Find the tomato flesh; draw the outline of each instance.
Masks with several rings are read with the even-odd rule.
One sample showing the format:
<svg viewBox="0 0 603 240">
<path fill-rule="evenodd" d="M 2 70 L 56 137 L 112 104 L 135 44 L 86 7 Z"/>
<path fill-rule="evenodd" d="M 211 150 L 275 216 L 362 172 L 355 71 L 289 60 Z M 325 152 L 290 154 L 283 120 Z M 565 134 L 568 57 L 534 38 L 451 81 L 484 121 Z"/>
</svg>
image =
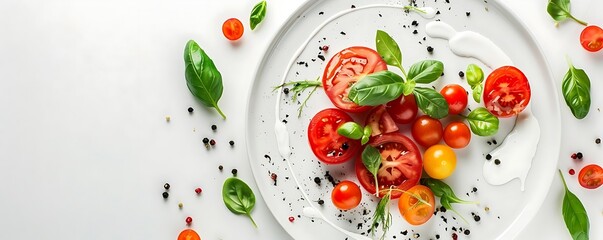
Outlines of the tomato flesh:
<svg viewBox="0 0 603 240">
<path fill-rule="evenodd" d="M 369 110 L 371 106 L 360 106 L 353 102 L 348 97 L 349 91 L 353 84 L 360 80 L 365 76 L 371 73 L 386 70 L 387 65 L 377 52 L 369 48 L 357 46 L 344 49 L 333 56 L 328 63 L 325 69 L 322 80 L 323 88 L 333 104 L 338 108 L 348 112 L 361 112 Z"/>
<path fill-rule="evenodd" d="M 345 180 L 347 181 L 343 181 L 336 185 L 332 192 L 331 197 L 333 203 L 338 209 L 343 210 L 349 210 L 354 208 L 360 204 L 362 197 L 361 191 L 358 185 L 350 181 Z"/>
<path fill-rule="evenodd" d="M 426 115 L 424 115 L 418 118 L 417 118 L 412 127 L 411 133 L 415 141 L 420 145 L 424 147 L 428 147 L 438 143 L 442 139 L 443 131 L 441 122 L 438 120 L 430 117 Z"/>
<path fill-rule="evenodd" d="M 244 32 L 244 27 L 242 23 L 239 19 L 235 18 L 230 18 L 225 21 L 222 26 L 222 31 L 225 37 L 230 40 L 237 40 L 241 38 Z"/>
<path fill-rule="evenodd" d="M 372 131 L 370 136 L 376 136 L 381 134 L 395 132 L 399 130 L 396 124 L 390 115 L 386 110 L 386 108 L 384 105 L 380 105 L 372 110 L 368 115 L 365 125 L 370 127 Z"/>
<path fill-rule="evenodd" d="M 360 149 L 361 144 L 359 140 L 353 140 L 342 136 L 337 133 L 337 128 L 346 122 L 354 121 L 353 119 L 343 111 L 336 109 L 324 109 L 316 114 L 312 119 L 308 127 L 308 138 L 311 149 L 318 159 L 323 162 L 329 164 L 336 164 L 348 161 L 354 157 Z"/>
<path fill-rule="evenodd" d="M 381 155 L 381 164 L 377 175 L 377 179 L 379 187 L 379 196 L 383 196 L 391 188 L 405 191 L 414 186 L 419 182 L 422 172 L 422 162 L 420 153 L 418 147 L 409 138 L 398 132 L 394 132 L 377 136 L 373 138 L 369 144 L 377 148 Z M 364 165 L 361 158 L 357 158 L 355 167 L 357 177 L 363 187 L 369 192 L 373 194 L 376 192 L 376 188 L 373 176 Z M 391 197 L 395 199 L 400 197 L 402 193 L 399 191 L 392 191 Z"/>
<path fill-rule="evenodd" d="M 585 188 L 590 189 L 595 189 L 603 185 L 603 170 L 600 166 L 595 164 L 590 164 L 592 165 L 585 166 L 580 172 L 578 177 L 580 185 Z"/>
<path fill-rule="evenodd" d="M 591 25 L 583 29 L 580 36 L 580 42 L 584 49 L 591 52 L 596 52 L 602 49 L 603 49 L 603 29 L 597 26 L 593 25 Z"/>
<path fill-rule="evenodd" d="M 444 130 L 443 138 L 445 143 L 450 147 L 457 149 L 466 147 L 470 143 L 471 137 L 471 133 L 469 127 L 465 124 L 461 122 L 453 122 L 448 124 Z"/>
<path fill-rule="evenodd" d="M 440 92 L 443 96 L 447 102 L 449 106 L 449 115 L 454 115 L 459 114 L 464 111 L 467 106 L 468 102 L 468 98 L 466 90 L 461 86 L 457 84 L 449 84 L 443 88 Z"/>
<path fill-rule="evenodd" d="M 398 207 L 401 214 L 409 224 L 414 225 L 420 225 L 425 223 L 434 215 L 435 207 L 435 198 L 433 192 L 428 187 L 421 185 L 416 185 L 408 190 L 401 196 L 398 202 Z M 419 201 L 419 198 L 424 201 Z"/>
<path fill-rule="evenodd" d="M 201 240 L 200 236 L 193 230 L 191 229 L 184 229 L 179 235 L 177 239 L 178 240 Z"/>
<path fill-rule="evenodd" d="M 531 89 L 527 78 L 518 68 L 511 66 L 503 66 L 493 71 L 486 80 L 483 95 L 484 103 L 489 112 L 496 116 L 505 118 L 517 115 L 527 107 L 531 97 Z"/>
<path fill-rule="evenodd" d="M 415 95 L 411 94 L 407 96 L 401 96 L 397 99 L 387 103 L 387 110 L 390 115 L 395 122 L 401 124 L 407 124 L 413 122 L 416 117 L 418 112 L 418 107 L 414 96 Z"/>
</svg>

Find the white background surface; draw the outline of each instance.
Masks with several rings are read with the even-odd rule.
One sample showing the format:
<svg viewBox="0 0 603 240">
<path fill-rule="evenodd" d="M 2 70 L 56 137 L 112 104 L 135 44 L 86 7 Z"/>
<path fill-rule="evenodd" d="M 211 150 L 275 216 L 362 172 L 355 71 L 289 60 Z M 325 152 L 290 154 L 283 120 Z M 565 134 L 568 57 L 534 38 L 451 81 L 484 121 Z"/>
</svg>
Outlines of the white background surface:
<svg viewBox="0 0 603 240">
<path fill-rule="evenodd" d="M 210 1 L 155 1 L 98 1 L 76 0 L 30 1 L 4 0 L 0 3 L 0 180 L 0 239 L 174 239 L 185 226 L 185 216 L 194 217 L 193 227 L 205 239 L 289 239 L 287 235 L 275 221 L 259 195 L 253 215 L 260 228 L 254 230 L 246 218 L 231 214 L 223 205 L 220 193 L 223 180 L 229 176 L 232 168 L 240 170 L 238 176 L 247 181 L 257 193 L 245 151 L 243 115 L 247 90 L 264 50 L 280 26 L 302 1 L 270 0 L 266 20 L 253 33 L 248 27 L 242 40 L 231 44 L 221 34 L 221 23 L 229 17 L 239 17 L 245 24 L 255 1 L 232 0 Z M 545 51 L 560 90 L 560 82 L 567 69 L 565 55 L 591 76 L 593 102 L 589 116 L 583 120 L 575 120 L 563 102 L 561 106 L 563 129 L 545 129 L 562 132 L 559 166 L 566 174 L 570 166 L 577 171 L 588 162 L 601 163 L 602 145 L 594 145 L 594 138 L 603 137 L 601 102 L 603 52 L 592 54 L 582 50 L 577 40 L 583 26 L 568 21 L 555 28 L 546 12 L 546 1 L 505 0 L 533 31 Z M 225 90 L 220 105 L 230 119 L 223 121 L 214 111 L 203 108 L 188 91 L 184 82 L 182 52 L 187 39 L 195 39 L 211 56 L 223 75 Z M 561 214 L 562 185 L 557 175 L 548 196 L 538 215 L 521 235 L 519 239 L 569 239 Z M 590 215 L 592 239 L 603 239 L 603 231 L 595 227 L 603 224 L 603 189 L 586 190 L 577 185 L 576 176 L 566 175 L 570 188 L 582 199 Z M 603 25 L 603 3 L 595 0 L 573 1 L 573 15 L 590 23 Z M 200 140 L 204 137 L 214 138 L 218 143 L 214 149 L 206 150 Z M 164 182 L 171 183 L 170 198 L 165 202 L 161 196 Z M 577 150 L 585 154 L 585 162 L 575 162 L 568 157 Z M 203 187 L 203 193 L 198 197 L 194 192 L 195 187 Z M 211 132 L 210 124 L 218 124 L 217 132 Z M 191 115 L 185 110 L 192 105 L 196 111 Z M 229 139 L 237 142 L 233 149 L 227 143 Z M 177 203 L 182 201 L 184 208 L 179 211 Z M 218 165 L 224 165 L 224 172 L 218 172 Z M 167 115 L 171 116 L 171 123 L 164 121 Z"/>
</svg>

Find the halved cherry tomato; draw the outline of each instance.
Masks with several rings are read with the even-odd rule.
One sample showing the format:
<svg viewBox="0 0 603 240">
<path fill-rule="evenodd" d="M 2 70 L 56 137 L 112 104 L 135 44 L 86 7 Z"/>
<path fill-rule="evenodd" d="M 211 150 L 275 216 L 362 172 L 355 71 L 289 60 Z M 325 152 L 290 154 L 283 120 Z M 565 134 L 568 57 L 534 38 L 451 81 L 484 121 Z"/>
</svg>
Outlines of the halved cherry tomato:
<svg viewBox="0 0 603 240">
<path fill-rule="evenodd" d="M 584 167 L 580 172 L 578 177 L 580 185 L 585 188 L 590 189 L 595 189 L 603 185 L 603 168 L 598 165 L 594 164 L 592 164 Z"/>
<path fill-rule="evenodd" d="M 405 192 L 400 198 L 398 202 L 398 207 L 401 214 L 406 220 L 409 224 L 414 225 L 420 225 L 425 223 L 434 215 L 435 205 L 435 198 L 433 193 L 430 188 L 422 185 L 416 185 Z M 419 199 L 423 200 L 424 202 L 419 201 Z"/>
<path fill-rule="evenodd" d="M 357 155 L 361 145 L 359 140 L 353 140 L 342 136 L 337 133 L 337 128 L 345 122 L 354 121 L 351 117 L 344 112 L 340 110 L 332 108 L 333 109 L 325 109 L 317 113 L 312 119 L 308 127 L 308 137 L 311 149 L 320 161 L 329 164 L 335 164 L 345 162 Z"/>
<path fill-rule="evenodd" d="M 354 208 L 360 204 L 362 197 L 361 191 L 358 185 L 353 182 L 345 180 L 347 181 L 343 181 L 336 185 L 332 192 L 331 197 L 333 203 L 338 209 L 343 210 L 349 210 Z"/>
<path fill-rule="evenodd" d="M 471 139 L 471 132 L 468 126 L 461 122 L 452 122 L 447 125 L 444 131 L 443 138 L 446 144 L 452 148 L 456 148 L 457 149 L 466 147 L 469 143 Z"/>
<path fill-rule="evenodd" d="M 418 107 L 414 96 L 415 95 L 411 94 L 407 96 L 401 96 L 397 99 L 387 103 L 387 110 L 395 122 L 401 124 L 407 124 L 413 122 L 416 117 L 418 112 Z"/>
<path fill-rule="evenodd" d="M 467 106 L 468 98 L 466 90 L 461 86 L 457 84 L 449 84 L 444 87 L 440 92 L 443 96 L 447 102 L 449 106 L 449 115 L 454 115 L 459 114 L 464 111 Z"/>
<path fill-rule="evenodd" d="M 184 229 L 179 235 L 177 239 L 178 240 L 201 240 L 200 236 L 193 230 L 191 229 Z"/>
<path fill-rule="evenodd" d="M 222 31 L 225 37 L 230 40 L 236 40 L 240 39 L 244 32 L 244 27 L 240 20 L 236 18 L 230 18 L 225 21 L 222 26 Z"/>
<path fill-rule="evenodd" d="M 370 145 L 376 147 L 379 151 L 381 155 L 381 164 L 377 174 L 380 196 L 386 195 L 390 188 L 402 190 L 406 191 L 418 183 L 422 174 L 422 163 L 420 152 L 417 146 L 409 138 L 398 132 L 383 134 L 375 137 L 371 140 Z M 357 177 L 363 187 L 370 193 L 374 194 L 376 189 L 373 175 L 369 171 L 364 165 L 361 158 L 357 158 L 355 168 Z M 392 191 L 391 195 L 392 199 L 399 198 L 402 193 L 399 191 Z"/>
<path fill-rule="evenodd" d="M 591 52 L 596 52 L 602 49 L 603 49 L 603 29 L 597 26 L 593 25 L 591 25 L 583 29 L 580 36 L 580 42 L 584 49 Z"/>
<path fill-rule="evenodd" d="M 424 168 L 426 173 L 431 177 L 435 179 L 443 179 L 449 177 L 454 171 L 456 167 L 456 161 L 457 163 L 456 155 L 450 147 L 443 145 L 438 144 L 430 147 L 425 151 L 424 156 Z"/>
<path fill-rule="evenodd" d="M 483 93 L 483 98 L 485 105 L 489 112 L 499 117 L 510 117 L 518 114 L 525 109 L 529 102 L 531 97 L 531 89 L 527 78 L 518 68 L 511 66 L 503 66 L 493 71 L 487 78 Z"/>
<path fill-rule="evenodd" d="M 390 115 L 386 110 L 385 105 L 380 105 L 372 110 L 368 115 L 365 125 L 370 126 L 372 131 L 370 136 L 376 136 L 381 134 L 395 132 L 399 130 L 396 124 Z"/>
<path fill-rule="evenodd" d="M 357 46 L 344 49 L 333 56 L 326 66 L 322 80 L 323 88 L 333 104 L 338 108 L 348 112 L 362 112 L 370 109 L 370 106 L 360 106 L 353 102 L 348 98 L 348 94 L 352 85 L 370 73 L 381 71 L 387 69 L 387 65 L 378 53 L 370 48 Z"/>
<path fill-rule="evenodd" d="M 414 139 L 418 144 L 424 147 L 428 147 L 438 143 L 442 139 L 443 131 L 441 122 L 438 120 L 430 117 L 426 115 L 424 115 L 418 118 L 417 118 L 412 127 L 411 132 Z"/>
</svg>

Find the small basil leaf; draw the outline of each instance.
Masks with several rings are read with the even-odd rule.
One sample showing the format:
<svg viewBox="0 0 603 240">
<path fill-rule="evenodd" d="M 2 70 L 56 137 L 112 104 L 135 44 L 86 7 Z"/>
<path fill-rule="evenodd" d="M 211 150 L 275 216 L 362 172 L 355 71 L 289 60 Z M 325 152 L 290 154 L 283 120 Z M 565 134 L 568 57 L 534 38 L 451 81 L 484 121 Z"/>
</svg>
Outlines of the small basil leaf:
<svg viewBox="0 0 603 240">
<path fill-rule="evenodd" d="M 555 21 L 560 22 L 565 20 L 569 18 L 581 24 L 586 26 L 588 24 L 584 22 L 575 18 L 571 13 L 570 2 L 570 0 L 549 0 L 547 7 L 547 11 L 549 14 Z"/>
<path fill-rule="evenodd" d="M 352 86 L 348 95 L 351 101 L 361 106 L 375 106 L 384 104 L 397 98 L 403 94 L 404 83 L 402 77 L 390 71 L 386 70 L 370 74 L 361 79 Z"/>
<path fill-rule="evenodd" d="M 388 65 L 399 67 L 403 66 L 402 65 L 402 56 L 401 51 L 398 45 L 394 39 L 386 32 L 381 30 L 377 30 L 376 37 L 376 45 L 377 51 Z"/>
<path fill-rule="evenodd" d="M 565 195 L 563 200 L 562 211 L 563 218 L 567 228 L 571 235 L 574 240 L 589 240 L 589 235 L 590 225 L 588 216 L 584 206 L 577 196 L 570 191 L 567 186 L 561 170 L 559 170 L 564 186 L 565 191 Z"/>
<path fill-rule="evenodd" d="M 573 115 L 578 119 L 582 119 L 588 115 L 590 108 L 591 103 L 590 90 L 590 80 L 588 76 L 584 70 L 575 68 L 572 64 L 570 68 L 564 77 L 562 84 L 562 90 L 565 101 L 567 105 L 570 109 Z"/>
<path fill-rule="evenodd" d="M 483 90 L 483 86 L 480 84 L 472 88 L 472 95 L 475 102 L 480 103 L 481 99 L 481 97 Z"/>
<path fill-rule="evenodd" d="M 420 109 L 426 114 L 433 118 L 439 119 L 443 118 L 447 116 L 449 111 L 449 106 L 443 96 L 438 92 L 430 88 L 416 87 L 413 92 L 417 104 Z"/>
<path fill-rule="evenodd" d="M 363 151 L 361 155 L 362 161 L 364 165 L 373 176 L 375 182 L 376 196 L 379 196 L 379 191 L 380 193 L 378 182 L 378 176 L 377 178 L 378 171 L 381 165 L 381 155 L 379 151 L 374 147 L 370 145 L 367 145 Z"/>
<path fill-rule="evenodd" d="M 372 135 L 372 130 L 369 126 L 365 126 L 363 130 L 363 135 L 361 139 L 361 145 L 365 145 L 370 139 L 371 133 Z"/>
<path fill-rule="evenodd" d="M 467 117 L 467 119 L 470 125 L 471 131 L 475 134 L 479 136 L 491 136 L 497 133 L 499 126 L 499 119 L 495 116 L 490 113 L 486 108 L 481 107 L 473 110 Z"/>
<path fill-rule="evenodd" d="M 338 127 L 337 132 L 338 134 L 347 138 L 356 140 L 361 139 L 363 135 L 363 131 L 362 127 L 358 124 L 354 122 L 347 122 Z"/>
<path fill-rule="evenodd" d="M 414 90 L 415 86 L 416 88 L 416 82 L 414 80 L 410 80 L 406 82 L 405 81 L 403 88 L 403 95 L 406 96 L 410 95 Z"/>
<path fill-rule="evenodd" d="M 192 94 L 206 106 L 215 108 L 222 117 L 226 120 L 226 117 L 219 107 L 218 102 L 222 95 L 223 89 L 222 76 L 210 58 L 196 42 L 192 40 L 189 40 L 186 45 L 184 53 L 185 73 L 186 82 L 189 90 Z"/>
<path fill-rule="evenodd" d="M 474 64 L 469 64 L 466 70 L 466 77 L 467 81 L 471 88 L 473 88 L 478 85 L 482 83 L 484 79 L 484 74 L 481 68 L 478 66 Z"/>
<path fill-rule="evenodd" d="M 254 207 L 255 203 L 255 196 L 252 190 L 246 183 L 241 180 L 237 178 L 232 177 L 225 180 L 222 191 L 222 195 L 224 203 L 228 209 L 232 212 L 236 214 L 242 214 L 247 216 L 251 220 L 253 225 L 257 228 L 257 226 L 255 222 L 251 216 L 251 212 Z"/>
<path fill-rule="evenodd" d="M 250 26 L 253 31 L 259 23 L 260 24 L 263 20 L 265 18 L 267 6 L 267 2 L 265 0 L 256 4 L 252 10 L 250 16 Z"/>
<path fill-rule="evenodd" d="M 425 60 L 414 64 L 410 68 L 408 74 L 408 79 L 416 81 L 418 83 L 430 83 L 438 79 L 441 75 L 444 69 L 444 66 L 442 62 L 435 60 Z"/>
</svg>

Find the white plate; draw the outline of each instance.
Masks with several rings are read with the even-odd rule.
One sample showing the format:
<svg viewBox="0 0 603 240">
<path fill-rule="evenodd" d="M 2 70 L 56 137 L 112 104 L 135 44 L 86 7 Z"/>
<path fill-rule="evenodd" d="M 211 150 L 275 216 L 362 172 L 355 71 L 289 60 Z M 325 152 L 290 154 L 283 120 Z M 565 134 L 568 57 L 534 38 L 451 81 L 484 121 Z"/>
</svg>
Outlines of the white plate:
<svg viewBox="0 0 603 240">
<path fill-rule="evenodd" d="M 327 61 L 333 54 L 346 47 L 357 45 L 375 48 L 374 37 L 377 29 L 385 30 L 400 44 L 406 68 L 414 62 L 427 58 L 439 59 L 445 63 L 445 76 L 435 84 L 438 89 L 449 83 L 457 83 L 467 87 L 466 81 L 457 75 L 470 63 L 481 65 L 487 75 L 491 70 L 475 59 L 461 58 L 451 53 L 445 40 L 428 38 L 424 27 L 429 21 L 440 19 L 458 30 L 470 30 L 480 33 L 495 42 L 530 79 L 532 90 L 532 107 L 542 129 L 538 147 L 523 193 L 517 179 L 503 186 L 491 186 L 483 180 L 482 171 L 484 155 L 496 147 L 487 143 L 495 138 L 499 145 L 512 125 L 505 120 L 498 135 L 491 138 L 481 138 L 474 135 L 470 147 L 456 152 L 459 160 L 456 172 L 446 181 L 461 198 L 481 202 L 476 205 L 453 205 L 469 222 L 465 223 L 449 211 L 438 214 L 427 223 L 418 227 L 409 226 L 400 216 L 394 200 L 391 208 L 394 219 L 387 239 L 413 237 L 412 233 L 418 233 L 421 239 L 450 238 L 455 229 L 470 229 L 469 237 L 458 231 L 459 238 L 488 239 L 511 239 L 532 219 L 546 195 L 556 169 L 560 137 L 559 109 L 555 86 L 543 55 L 527 29 L 506 7 L 495 1 L 476 0 L 448 3 L 443 0 L 436 2 L 430 1 L 424 5 L 440 10 L 440 14 L 428 21 L 415 13 L 408 13 L 392 8 L 363 9 L 344 16 L 329 24 L 314 37 L 296 61 L 308 62 L 308 66 L 295 64 L 287 76 L 287 81 L 311 79 L 321 76 L 326 62 L 317 58 L 320 46 L 329 44 L 330 48 L 325 55 Z M 314 0 L 306 3 L 286 22 L 270 46 L 260 65 L 249 96 L 247 111 L 247 143 L 251 166 L 261 193 L 276 219 L 294 239 L 345 239 L 346 235 L 319 219 L 313 219 L 303 216 L 302 210 L 311 204 L 318 207 L 327 218 L 338 226 L 352 232 L 367 234 L 377 199 L 365 193 L 360 206 L 354 210 L 343 212 L 336 210 L 330 202 L 331 185 L 323 176 L 327 170 L 337 180 L 348 179 L 357 182 L 353 169 L 353 161 L 336 166 L 320 164 L 308 146 L 306 132 L 308 122 L 317 111 L 333 106 L 321 89 L 310 100 L 301 117 L 297 118 L 298 103 L 291 103 L 290 97 L 284 96 L 280 106 L 280 120 L 286 120 L 293 154 L 285 160 L 280 156 L 274 131 L 277 92 L 271 90 L 278 85 L 290 59 L 318 25 L 337 13 L 351 8 L 352 2 L 341 0 L 320 1 Z M 395 4 L 400 2 L 383 0 L 357 0 L 353 4 L 357 7 L 378 3 Z M 323 179 L 320 187 L 312 181 L 316 177 Z M 472 219 L 472 213 L 479 215 L 481 219 L 478 223 Z M 427 45 L 436 49 L 431 55 L 426 52 Z M 277 173 L 277 185 L 272 180 L 270 174 Z M 301 186 L 296 186 L 292 173 L 298 178 Z M 318 198 L 326 201 L 322 207 L 317 205 Z M 470 109 L 479 106 L 470 99 Z M 413 20 L 418 21 L 419 27 L 410 26 Z M 302 190 L 309 197 L 308 201 L 303 197 Z M 295 218 L 294 223 L 288 221 L 291 215 Z M 471 192 L 474 186 L 479 190 L 475 193 Z M 407 134 L 408 126 L 401 126 Z M 409 235 L 401 235 L 407 229 Z M 416 29 L 418 34 L 411 33 Z"/>
</svg>

